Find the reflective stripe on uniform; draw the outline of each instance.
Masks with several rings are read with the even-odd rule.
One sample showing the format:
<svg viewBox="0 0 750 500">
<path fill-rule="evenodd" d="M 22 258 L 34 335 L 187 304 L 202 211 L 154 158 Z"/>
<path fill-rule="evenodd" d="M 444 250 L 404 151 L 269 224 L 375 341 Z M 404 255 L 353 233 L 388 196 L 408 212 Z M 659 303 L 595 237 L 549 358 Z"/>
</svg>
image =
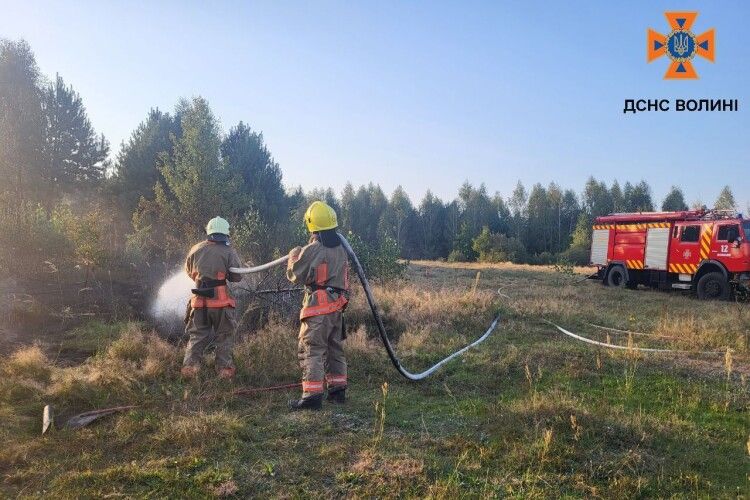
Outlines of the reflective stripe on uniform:
<svg viewBox="0 0 750 500">
<path fill-rule="evenodd" d="M 194 294 L 191 300 L 191 307 L 194 309 L 205 308 L 214 308 L 235 307 L 236 303 L 234 299 L 229 296 L 227 285 L 222 285 L 214 288 L 214 298 L 202 297 Z M 219 280 L 224 280 L 227 275 L 223 272 L 218 272 L 216 279 Z"/>
<path fill-rule="evenodd" d="M 347 376 L 345 375 L 330 374 L 326 374 L 326 381 L 329 386 L 346 385 L 347 383 Z"/>
<path fill-rule="evenodd" d="M 312 393 L 323 392 L 323 381 L 302 381 L 302 391 L 308 393 Z"/>
<path fill-rule="evenodd" d="M 315 283 L 318 288 L 312 292 L 316 300 L 317 304 L 303 307 L 300 312 L 300 321 L 310 317 L 328 314 L 342 310 L 346 307 L 348 300 L 343 293 L 339 294 L 338 298 L 334 300 L 330 300 L 329 294 L 325 289 L 326 282 L 328 281 L 328 263 L 322 262 L 315 268 Z M 348 269 L 345 264 L 343 271 L 344 275 L 345 287 L 348 290 L 349 283 L 348 278 Z"/>
</svg>

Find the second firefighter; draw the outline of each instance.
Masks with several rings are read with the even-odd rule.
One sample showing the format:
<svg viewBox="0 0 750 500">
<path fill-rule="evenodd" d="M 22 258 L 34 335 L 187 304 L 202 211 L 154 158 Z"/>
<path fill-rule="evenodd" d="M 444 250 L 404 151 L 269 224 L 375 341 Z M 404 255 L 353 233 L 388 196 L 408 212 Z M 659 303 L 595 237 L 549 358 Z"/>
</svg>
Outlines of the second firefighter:
<svg viewBox="0 0 750 500">
<path fill-rule="evenodd" d="M 297 247 L 290 252 L 286 277 L 292 282 L 304 284 L 305 292 L 300 317 L 301 323 L 298 345 L 298 355 L 303 374 L 301 399 L 290 402 L 291 409 L 321 409 L 325 388 L 328 392 L 328 402 L 344 403 L 347 384 L 347 365 L 343 347 L 345 337 L 343 314 L 348 302 L 349 288 L 347 255 L 336 232 L 338 226 L 336 212 L 323 201 L 314 201 L 307 210 L 304 219 L 311 236 L 309 244 L 303 248 Z"/>
</svg>

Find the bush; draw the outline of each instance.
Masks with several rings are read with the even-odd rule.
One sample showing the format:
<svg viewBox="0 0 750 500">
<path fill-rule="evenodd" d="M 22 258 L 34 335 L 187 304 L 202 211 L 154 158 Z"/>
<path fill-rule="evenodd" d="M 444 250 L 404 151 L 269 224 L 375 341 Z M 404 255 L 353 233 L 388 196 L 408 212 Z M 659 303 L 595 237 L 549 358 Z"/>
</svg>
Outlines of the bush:
<svg viewBox="0 0 750 500">
<path fill-rule="evenodd" d="M 575 272 L 574 266 L 571 262 L 561 258 L 554 266 L 554 270 L 558 273 L 566 277 L 575 277 L 577 276 Z"/>
<path fill-rule="evenodd" d="M 38 273 L 46 269 L 53 270 L 72 258 L 73 248 L 71 243 L 54 223 L 47 211 L 40 205 L 29 203 L 19 203 L 8 200 L 0 200 L 0 273 L 5 276 L 18 277 Z"/>
<path fill-rule="evenodd" d="M 546 251 L 539 254 L 536 254 L 528 258 L 527 263 L 535 265 L 549 265 L 557 262 L 556 256 Z"/>
<path fill-rule="evenodd" d="M 0 201 L 0 273 L 7 276 L 29 275 L 38 274 L 44 271 L 53 272 L 66 265 L 77 264 L 89 269 L 99 267 L 108 261 L 111 253 L 111 230 L 113 223 L 112 218 L 97 208 L 81 214 L 75 213 L 68 205 L 60 204 L 49 212 L 39 204 L 23 203 L 12 205 L 6 201 Z"/>
<path fill-rule="evenodd" d="M 257 263 L 264 262 L 266 257 L 270 255 L 273 249 L 267 247 L 269 240 L 267 236 L 269 233 L 269 228 L 261 219 L 257 211 L 251 209 L 232 229 L 232 245 L 236 248 L 242 259 Z"/>
<path fill-rule="evenodd" d="M 51 220 L 58 232 L 64 235 L 73 248 L 75 263 L 89 269 L 99 267 L 107 262 L 109 255 L 109 251 L 107 234 L 113 223 L 111 219 L 102 211 L 96 208 L 89 212 L 82 214 L 75 214 L 68 205 L 60 205 L 53 211 Z"/>
<path fill-rule="evenodd" d="M 458 249 L 453 249 L 449 254 L 447 258 L 447 262 L 468 262 L 468 257 L 462 251 Z"/>
<path fill-rule="evenodd" d="M 567 261 L 575 265 L 588 265 L 590 260 L 590 250 L 588 246 L 580 245 L 573 245 L 565 251 L 560 255 L 561 260 Z"/>
<path fill-rule="evenodd" d="M 486 225 L 480 234 L 474 239 L 472 244 L 473 250 L 479 254 L 479 261 L 484 262 L 511 262 L 520 263 L 526 261 L 526 249 L 521 241 L 513 237 L 509 237 L 503 234 L 497 233 L 491 233 Z"/>
<path fill-rule="evenodd" d="M 346 236 L 358 258 L 368 278 L 381 283 L 402 278 L 406 270 L 407 265 L 400 261 L 399 255 L 400 253 L 397 242 L 393 239 L 387 236 L 381 240 L 380 245 L 375 247 L 364 242 L 360 237 L 350 231 Z"/>
<path fill-rule="evenodd" d="M 294 246 L 294 241 L 299 241 L 307 236 L 304 226 L 297 219 L 291 220 L 280 220 L 269 224 L 263 220 L 259 212 L 252 209 L 237 221 L 232 223 L 232 233 L 231 238 L 232 244 L 237 250 L 242 260 L 258 264 L 271 260 L 285 253 Z"/>
</svg>

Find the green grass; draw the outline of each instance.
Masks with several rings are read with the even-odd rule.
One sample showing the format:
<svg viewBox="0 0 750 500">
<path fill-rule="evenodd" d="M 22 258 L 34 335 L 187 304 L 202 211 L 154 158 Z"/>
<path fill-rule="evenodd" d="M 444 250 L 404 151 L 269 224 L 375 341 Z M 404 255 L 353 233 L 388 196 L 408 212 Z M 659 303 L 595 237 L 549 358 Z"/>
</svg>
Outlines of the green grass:
<svg viewBox="0 0 750 500">
<path fill-rule="evenodd" d="M 0 495 L 67 498 L 108 496 L 200 498 L 208 496 L 379 497 L 725 497 L 747 496 L 750 436 L 747 333 L 750 327 L 747 305 L 702 303 L 680 294 L 611 290 L 591 283 L 569 286 L 565 276 L 544 269 L 521 266 L 483 267 L 476 293 L 472 293 L 477 268 L 412 264 L 407 283 L 374 290 L 389 316 L 388 321 L 402 329 L 397 348 L 407 368 L 419 371 L 483 332 L 498 309 L 504 318 L 492 338 L 422 383 L 400 379 L 377 341 L 366 337 L 371 327 L 361 295 L 355 296 L 349 315 L 353 327 L 347 345 L 350 368 L 350 401 L 344 406 L 328 406 L 320 413 L 288 413 L 285 402 L 297 392 L 264 393 L 244 398 L 230 398 L 231 385 L 214 379 L 210 362 L 198 382 L 185 384 L 177 376 L 181 352 L 135 324 L 95 325 L 65 337 L 76 353 L 90 348 L 94 354 L 79 366 L 54 365 L 54 347 L 24 351 L 4 360 L 0 382 L 0 440 Z M 297 381 L 295 330 L 274 323 L 237 345 L 238 386 L 262 386 Z M 733 360 L 729 374 L 722 358 L 677 357 L 597 350 L 561 336 L 539 319 L 548 318 L 595 339 L 606 336 L 586 327 L 587 321 L 654 333 L 683 335 L 675 341 L 638 340 L 638 345 L 704 350 L 733 348 Z M 41 437 L 41 409 L 53 403 L 61 420 L 76 412 L 125 403 L 140 404 L 137 410 L 109 417 L 78 431 L 60 429 Z M 501 287 L 512 299 L 499 299 L 493 292 Z"/>
<path fill-rule="evenodd" d="M 68 359 L 73 358 L 87 357 L 105 350 L 114 341 L 120 336 L 122 325 L 118 323 L 109 324 L 99 321 L 93 321 L 73 329 L 63 334 L 59 344 L 59 350 L 61 357 Z"/>
</svg>

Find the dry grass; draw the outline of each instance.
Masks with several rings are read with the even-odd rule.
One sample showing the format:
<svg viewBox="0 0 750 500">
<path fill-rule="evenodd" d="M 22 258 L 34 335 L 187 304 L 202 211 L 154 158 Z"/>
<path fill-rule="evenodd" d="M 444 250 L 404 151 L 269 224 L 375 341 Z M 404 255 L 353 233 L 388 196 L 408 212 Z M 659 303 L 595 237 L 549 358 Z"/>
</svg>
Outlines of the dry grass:
<svg viewBox="0 0 750 500">
<path fill-rule="evenodd" d="M 575 279 L 546 267 L 413 263 L 406 282 L 374 289 L 388 325 L 399 339 L 396 347 L 407 369 L 428 366 L 482 333 L 499 309 L 503 321 L 486 343 L 418 385 L 401 380 L 386 359 L 361 295 L 357 292 L 347 314 L 351 399 L 345 407 L 327 406 L 322 413 L 288 414 L 285 405 L 290 393 L 263 393 L 240 399 L 229 397 L 232 387 L 285 384 L 297 380 L 297 330 L 276 321 L 244 337 L 235 350 L 238 374 L 235 386 L 215 379 L 210 355 L 198 381 L 186 384 L 177 377 L 182 351 L 135 322 L 84 330 L 80 338 L 65 338 L 83 350 L 95 345 L 95 354 L 79 365 L 65 366 L 39 345 L 20 350 L 3 360 L 0 381 L 0 439 L 0 493 L 9 496 L 99 497 L 103 496 L 154 497 L 259 496 L 286 497 L 525 497 L 738 496 L 747 491 L 748 428 L 747 339 L 750 321 L 745 305 L 701 303 L 681 294 L 612 290 L 590 283 L 570 284 Z M 548 318 L 595 339 L 606 340 L 607 333 L 590 328 L 587 323 L 671 336 L 678 339 L 632 338 L 637 345 L 695 350 L 732 348 L 729 355 L 712 358 L 661 356 L 593 349 L 558 334 L 540 319 Z M 40 438 L 41 408 L 48 403 L 55 405 L 60 421 L 76 412 L 128 403 L 140 404 L 137 410 L 109 417 L 78 431 L 61 429 Z M 627 345 L 629 338 L 610 334 L 610 341 Z"/>
<path fill-rule="evenodd" d="M 12 354 L 5 365 L 5 371 L 8 376 L 24 379 L 29 379 L 41 381 L 45 381 L 49 379 L 51 371 L 50 361 L 39 345 L 20 349 Z"/>
<path fill-rule="evenodd" d="M 451 262 L 431 261 L 416 260 L 411 262 L 411 264 L 418 267 L 427 268 L 428 274 L 430 269 L 450 269 L 463 271 L 468 270 L 518 271 L 523 272 L 555 272 L 555 266 L 551 265 L 542 265 L 520 264 L 509 262 L 498 263 L 480 262 Z M 577 273 L 583 275 L 589 275 L 596 271 L 596 267 L 586 266 L 576 266 L 572 269 Z"/>
<path fill-rule="evenodd" d="M 158 442 L 169 445 L 188 452 L 192 449 L 201 449 L 211 442 L 218 446 L 223 440 L 241 433 L 244 427 L 243 419 L 235 413 L 222 409 L 215 411 L 200 410 L 182 415 L 178 415 L 162 421 L 158 429 L 154 434 L 153 439 Z"/>
</svg>

